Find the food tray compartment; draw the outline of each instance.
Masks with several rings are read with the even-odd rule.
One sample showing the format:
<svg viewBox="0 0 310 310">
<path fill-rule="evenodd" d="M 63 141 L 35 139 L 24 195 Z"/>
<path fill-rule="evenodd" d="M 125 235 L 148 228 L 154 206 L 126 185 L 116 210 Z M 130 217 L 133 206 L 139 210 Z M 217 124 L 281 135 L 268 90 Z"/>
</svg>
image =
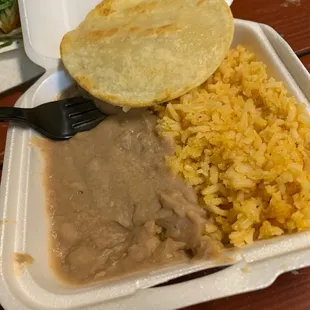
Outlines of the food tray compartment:
<svg viewBox="0 0 310 310">
<path fill-rule="evenodd" d="M 69 288 L 59 282 L 55 277 L 48 263 L 48 225 L 42 181 L 43 165 L 39 152 L 31 144 L 32 138 L 38 135 L 33 130 L 10 126 L 8 134 L 2 184 L 0 210 L 7 223 L 1 227 L 1 248 L 0 295 L 1 301 L 6 309 L 73 309 L 77 308 L 90 309 L 132 309 L 173 309 L 190 304 L 213 299 L 263 287 L 269 284 L 282 272 L 310 264 L 309 242 L 310 234 L 306 233 L 280 237 L 271 240 L 258 242 L 242 251 L 228 252 L 227 255 L 235 260 L 236 264 L 224 270 L 206 277 L 170 286 L 145 289 L 174 278 L 199 270 L 229 264 L 227 260 L 204 262 L 198 264 L 173 266 L 148 273 L 143 273 L 120 280 L 107 282 L 83 288 Z M 307 99 L 299 87 L 298 76 L 294 76 L 295 81 L 287 70 L 302 68 L 302 64 L 292 56 L 293 52 L 286 46 L 277 52 L 265 35 L 262 27 L 255 23 L 235 20 L 236 29 L 233 45 L 242 44 L 255 53 L 258 59 L 267 63 L 269 74 L 284 82 L 289 91 L 300 101 L 307 103 Z M 72 81 L 61 68 L 49 70 L 16 104 L 21 107 L 30 108 L 54 99 L 59 93 L 70 85 Z M 13 263 L 15 252 L 28 253 L 34 258 L 34 263 L 23 270 Z M 290 63 L 283 63 L 278 56 L 280 52 L 291 54 Z M 277 34 L 277 40 L 282 40 Z"/>
</svg>

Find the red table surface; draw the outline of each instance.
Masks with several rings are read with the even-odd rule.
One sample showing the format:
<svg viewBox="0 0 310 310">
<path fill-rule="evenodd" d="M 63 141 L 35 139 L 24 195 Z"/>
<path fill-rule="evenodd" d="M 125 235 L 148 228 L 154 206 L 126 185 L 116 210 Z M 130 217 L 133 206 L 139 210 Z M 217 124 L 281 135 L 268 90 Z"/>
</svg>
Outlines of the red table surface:
<svg viewBox="0 0 310 310">
<path fill-rule="evenodd" d="M 310 71 L 310 0 L 235 0 L 232 6 L 232 10 L 235 18 L 245 19 L 267 24 L 271 26 L 279 32 L 291 46 L 295 52 L 300 58 L 305 67 Z M 287 273 L 279 277 L 273 285 L 266 289 L 250 293 L 240 295 L 196 305 L 186 308 L 188 310 L 216 310 L 249 309 L 253 310 L 274 309 L 290 309 L 295 310 L 310 309 L 310 281 L 310 268 L 306 268 L 293 273 Z M 0 95 L 0 106 L 13 106 L 19 97 L 32 85 L 32 81 Z M 0 123 L 0 165 L 3 160 L 7 127 L 7 123 Z M 177 298 L 175 295 L 170 298 Z"/>
</svg>

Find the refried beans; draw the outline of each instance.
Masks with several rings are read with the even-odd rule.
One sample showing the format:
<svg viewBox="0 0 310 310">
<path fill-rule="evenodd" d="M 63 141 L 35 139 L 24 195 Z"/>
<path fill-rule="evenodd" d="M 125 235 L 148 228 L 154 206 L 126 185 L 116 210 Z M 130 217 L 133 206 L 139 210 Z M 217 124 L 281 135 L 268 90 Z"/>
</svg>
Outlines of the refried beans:
<svg viewBox="0 0 310 310">
<path fill-rule="evenodd" d="M 218 249 L 203 232 L 207 219 L 205 211 L 199 207 L 195 192 L 182 179 L 171 174 L 165 163 L 165 156 L 172 152 L 172 144 L 157 135 L 156 124 L 157 118 L 148 111 L 136 111 L 110 116 L 95 129 L 77 135 L 68 141 L 56 142 L 42 139 L 38 144 L 45 160 L 45 182 L 49 213 L 51 220 L 51 230 L 53 254 L 52 260 L 55 273 L 67 283 L 81 285 L 105 279 L 123 276 L 143 270 L 153 270 L 162 265 L 180 261 L 184 262 L 196 258 L 204 258 L 215 253 Z"/>
</svg>

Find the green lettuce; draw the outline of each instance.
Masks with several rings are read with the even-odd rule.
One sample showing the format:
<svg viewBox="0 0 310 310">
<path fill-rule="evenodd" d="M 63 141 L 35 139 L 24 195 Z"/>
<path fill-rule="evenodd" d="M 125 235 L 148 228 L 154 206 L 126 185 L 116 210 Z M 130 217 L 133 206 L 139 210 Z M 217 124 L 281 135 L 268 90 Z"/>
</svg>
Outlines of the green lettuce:
<svg viewBox="0 0 310 310">
<path fill-rule="evenodd" d="M 3 11 L 8 8 L 11 8 L 13 6 L 14 2 L 14 0 L 0 0 L 0 14 L 2 10 Z"/>
<path fill-rule="evenodd" d="M 0 28 L 4 33 L 8 33 L 15 29 L 19 26 L 19 16 L 17 0 L 0 0 Z"/>
</svg>

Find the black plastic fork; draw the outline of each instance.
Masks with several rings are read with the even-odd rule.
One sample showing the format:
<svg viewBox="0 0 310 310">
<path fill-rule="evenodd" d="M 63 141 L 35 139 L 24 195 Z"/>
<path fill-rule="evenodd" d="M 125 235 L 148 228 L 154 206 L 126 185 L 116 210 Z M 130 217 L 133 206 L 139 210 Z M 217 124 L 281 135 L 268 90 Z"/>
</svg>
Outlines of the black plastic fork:
<svg viewBox="0 0 310 310">
<path fill-rule="evenodd" d="M 0 122 L 4 122 L 11 121 L 24 123 L 50 139 L 57 140 L 62 140 L 69 139 L 79 132 L 90 130 L 96 126 L 108 116 L 100 111 L 90 99 L 86 99 L 82 97 L 74 97 L 70 98 L 46 103 L 30 109 L 22 108 L 0 107 Z"/>
</svg>

